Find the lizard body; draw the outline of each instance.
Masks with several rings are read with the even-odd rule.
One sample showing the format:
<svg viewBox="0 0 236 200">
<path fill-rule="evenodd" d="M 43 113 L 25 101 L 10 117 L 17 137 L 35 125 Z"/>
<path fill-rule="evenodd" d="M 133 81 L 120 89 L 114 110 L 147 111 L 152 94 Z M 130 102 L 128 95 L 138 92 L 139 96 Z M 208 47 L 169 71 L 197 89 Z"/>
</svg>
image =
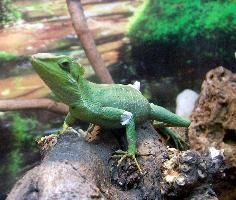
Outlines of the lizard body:
<svg viewBox="0 0 236 200">
<path fill-rule="evenodd" d="M 145 97 L 137 90 L 127 85 L 113 84 L 115 85 L 99 84 L 95 84 L 90 82 L 86 80 L 82 80 L 79 84 L 80 86 L 84 84 L 86 86 L 79 89 L 85 91 L 82 96 L 82 102 L 74 102 L 74 109 L 70 108 L 70 113 L 75 116 L 84 121 L 91 122 L 95 124 L 109 128 L 119 128 L 123 126 L 120 122 L 120 116 L 126 111 L 130 112 L 133 116 L 136 123 L 140 123 L 145 121 L 148 119 L 151 108 L 149 103 Z M 112 110 L 114 109 L 114 112 L 120 112 L 121 114 L 117 118 L 114 116 Z M 107 110 L 108 113 L 110 109 L 111 110 L 110 114 L 104 115 Z M 83 84 L 80 83 L 83 82 Z"/>
<path fill-rule="evenodd" d="M 90 82 L 83 77 L 84 73 L 84 69 L 73 59 L 67 56 L 57 56 L 50 54 L 43 54 L 42 53 L 33 55 L 31 61 L 34 68 L 39 75 L 59 99 L 60 100 L 69 106 L 69 112 L 65 120 L 61 133 L 63 133 L 67 127 L 72 125 L 75 120 L 78 119 L 108 128 L 118 128 L 126 125 L 126 132 L 128 143 L 128 149 L 124 156 L 122 155 L 121 161 L 127 157 L 132 157 L 139 168 L 135 157 L 136 151 L 136 138 L 135 125 L 150 120 L 156 120 L 164 123 L 170 126 L 177 126 L 188 127 L 191 122 L 178 116 L 164 108 L 148 102 L 148 100 L 142 95 L 140 91 L 129 85 L 115 84 L 98 84 Z M 161 127 L 161 130 L 166 132 L 168 134 L 170 130 L 165 127 Z"/>
</svg>

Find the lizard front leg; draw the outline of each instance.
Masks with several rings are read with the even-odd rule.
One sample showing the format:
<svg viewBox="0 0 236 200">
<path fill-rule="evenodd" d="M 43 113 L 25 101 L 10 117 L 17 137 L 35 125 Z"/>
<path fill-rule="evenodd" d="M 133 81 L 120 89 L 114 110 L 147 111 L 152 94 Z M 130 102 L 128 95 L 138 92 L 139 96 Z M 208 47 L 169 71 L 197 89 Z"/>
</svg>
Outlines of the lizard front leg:
<svg viewBox="0 0 236 200">
<path fill-rule="evenodd" d="M 64 134 L 64 133 L 68 127 L 72 125 L 75 121 L 77 119 L 73 117 L 70 112 L 69 112 L 66 117 L 63 123 L 63 125 L 60 131 L 56 134 L 52 134 L 48 136 L 45 136 L 41 138 L 37 141 L 38 145 L 40 145 L 42 149 L 42 150 L 46 150 L 52 147 L 57 143 L 57 139 L 59 135 Z"/>
<path fill-rule="evenodd" d="M 134 118 L 132 114 L 132 113 L 125 111 L 122 116 L 122 120 L 121 121 L 122 125 L 126 125 L 126 135 L 128 144 L 128 148 L 126 152 L 124 151 L 119 151 L 115 152 L 119 155 L 115 155 L 112 157 L 120 157 L 120 159 L 118 162 L 118 166 L 120 166 L 123 161 L 128 158 L 131 158 L 134 162 L 140 173 L 142 174 L 142 171 L 140 166 L 135 156 L 136 156 L 137 151 L 136 147 L 137 139 L 136 135 Z"/>
<path fill-rule="evenodd" d="M 58 135 L 64 134 L 64 133 L 67 129 L 67 128 L 73 124 L 76 120 L 76 118 L 69 112 L 66 117 L 63 123 L 62 129 L 59 131 Z"/>
</svg>

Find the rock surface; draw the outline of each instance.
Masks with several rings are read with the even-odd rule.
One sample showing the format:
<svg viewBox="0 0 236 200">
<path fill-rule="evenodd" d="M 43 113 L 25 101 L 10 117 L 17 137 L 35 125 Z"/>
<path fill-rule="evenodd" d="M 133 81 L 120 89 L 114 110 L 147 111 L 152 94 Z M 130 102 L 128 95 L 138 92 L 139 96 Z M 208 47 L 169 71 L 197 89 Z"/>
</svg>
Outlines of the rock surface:
<svg viewBox="0 0 236 200">
<path fill-rule="evenodd" d="M 192 122 L 189 131 L 189 137 L 191 148 L 195 149 L 199 151 L 206 151 L 210 147 L 215 147 L 218 149 L 224 149 L 224 153 L 226 162 L 228 168 L 236 167 L 236 74 L 234 74 L 230 71 L 222 67 L 217 68 L 212 70 L 207 73 L 205 81 L 203 82 L 198 104 L 195 109 L 191 117 Z"/>
<path fill-rule="evenodd" d="M 222 179 L 224 168 L 224 158 L 222 150 L 218 150 L 214 148 L 210 148 L 208 153 L 204 155 L 200 155 L 199 152 L 192 150 L 182 151 L 182 152 L 173 148 L 168 148 L 168 158 L 164 161 L 161 169 L 163 177 L 161 184 L 162 188 L 162 194 L 168 199 L 174 199 L 177 197 L 182 200 L 186 195 L 186 191 L 193 191 L 194 193 L 189 194 L 186 199 L 218 199 L 216 194 L 208 184 L 215 182 Z M 207 191 L 211 191 L 210 193 Z"/>
</svg>

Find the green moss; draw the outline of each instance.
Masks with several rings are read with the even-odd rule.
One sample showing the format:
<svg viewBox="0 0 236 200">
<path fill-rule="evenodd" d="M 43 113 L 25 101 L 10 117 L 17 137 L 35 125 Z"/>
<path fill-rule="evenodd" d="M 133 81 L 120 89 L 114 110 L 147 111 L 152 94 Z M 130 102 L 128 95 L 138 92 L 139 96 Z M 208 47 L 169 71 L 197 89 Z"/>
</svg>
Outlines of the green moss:
<svg viewBox="0 0 236 200">
<path fill-rule="evenodd" d="M 132 54 L 135 61 L 142 63 L 144 67 L 140 68 L 141 74 L 148 73 L 147 75 L 152 75 L 169 73 L 177 75 L 181 70 L 185 72 L 193 69 L 200 68 L 204 69 L 203 74 L 207 70 L 219 66 L 224 66 L 230 69 L 235 69 L 235 59 L 234 55 L 236 48 L 236 36 L 235 32 L 236 26 L 236 0 L 194 0 L 190 1 L 182 0 L 146 0 L 130 21 L 128 35 L 130 37 L 132 46 Z"/>
<path fill-rule="evenodd" d="M 21 167 L 23 163 L 23 157 L 19 149 L 14 149 L 16 150 L 11 151 L 8 156 L 9 163 L 7 168 L 7 172 L 11 174 L 13 176 L 15 176 L 19 171 L 19 170 Z"/>
<path fill-rule="evenodd" d="M 32 135 L 30 133 L 29 135 L 29 130 L 31 130 L 35 129 L 38 123 L 37 121 L 29 118 L 25 118 L 21 117 L 18 113 L 14 113 L 8 116 L 12 119 L 12 122 L 10 128 L 14 136 L 15 144 L 15 146 L 20 147 L 24 145 L 26 143 L 32 143 L 34 140 Z"/>
<path fill-rule="evenodd" d="M 2 27 L 8 24 L 10 24 L 20 18 L 21 18 L 21 14 L 17 8 L 13 5 L 12 0 L 1 0 L 0 3 L 0 27 Z"/>
<path fill-rule="evenodd" d="M 146 41 L 168 40 L 171 39 L 184 41 L 192 39 L 198 35 L 203 35 L 209 38 L 214 38 L 213 34 L 215 30 L 223 30 L 226 32 L 231 32 L 235 31 L 236 21 L 236 0 L 220 1 L 207 0 L 209 1 L 197 0 L 190 1 L 182 0 L 146 0 L 142 6 L 131 20 L 129 27 L 129 34 L 131 38 L 141 42 Z"/>
<path fill-rule="evenodd" d="M 0 61 L 4 62 L 9 61 L 15 61 L 22 60 L 25 58 L 14 53 L 4 51 L 0 51 Z"/>
<path fill-rule="evenodd" d="M 12 136 L 11 147 L 11 148 L 7 157 L 8 162 L 6 166 L 7 166 L 6 171 L 12 175 L 14 177 L 24 164 L 24 160 L 23 153 L 27 148 L 27 151 L 31 151 L 37 153 L 38 149 L 36 148 L 36 144 L 35 142 L 36 136 L 33 136 L 31 132 L 37 129 L 39 125 L 38 121 L 34 119 L 23 117 L 18 113 L 16 112 L 12 112 L 6 115 L 5 117 L 10 121 L 10 128 Z"/>
<path fill-rule="evenodd" d="M 19 8 L 19 9 L 22 13 L 27 12 L 31 12 L 32 16 L 35 14 L 40 13 L 46 15 L 44 14 L 54 17 L 52 16 L 56 16 L 61 13 L 67 13 L 67 8 L 66 4 L 62 1 L 57 1 L 56 5 L 54 1 L 31 1 L 30 4 Z"/>
<path fill-rule="evenodd" d="M 27 166 L 28 167 L 38 159 L 39 159 L 39 150 L 36 146 L 35 140 L 37 135 L 32 133 L 39 132 L 38 130 L 45 127 L 45 125 L 43 125 L 34 119 L 26 117 L 24 117 L 20 114 L 16 112 L 6 112 L 0 115 L 0 121 L 4 126 L 0 127 L 2 128 L 0 135 L 0 180 L 6 180 L 4 183 L 0 184 L 1 192 L 8 192 L 16 180 L 17 176 L 22 173 L 22 169 Z"/>
</svg>

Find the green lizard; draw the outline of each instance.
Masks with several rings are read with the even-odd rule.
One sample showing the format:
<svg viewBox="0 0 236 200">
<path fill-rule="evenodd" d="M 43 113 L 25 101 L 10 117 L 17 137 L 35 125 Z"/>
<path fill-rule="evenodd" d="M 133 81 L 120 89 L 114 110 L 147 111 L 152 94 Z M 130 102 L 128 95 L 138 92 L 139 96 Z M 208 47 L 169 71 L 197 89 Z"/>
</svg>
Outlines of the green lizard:
<svg viewBox="0 0 236 200">
<path fill-rule="evenodd" d="M 82 66 L 73 59 L 67 56 L 62 55 L 58 56 L 46 53 L 40 53 L 32 56 L 31 61 L 34 68 L 39 75 L 49 87 L 52 91 L 61 101 L 69 106 L 69 112 L 65 119 L 62 129 L 58 135 L 61 134 L 78 119 L 108 128 L 115 128 L 126 127 L 126 134 L 128 143 L 128 147 L 127 151 L 118 151 L 117 155 L 120 159 L 118 165 L 125 159 L 129 158 L 133 159 L 139 170 L 141 170 L 135 156 L 136 154 L 136 138 L 135 125 L 150 120 L 156 120 L 161 122 L 160 130 L 174 139 L 177 145 L 179 142 L 179 138 L 169 129 L 164 126 L 172 126 L 187 127 L 190 125 L 190 121 L 182 118 L 162 107 L 149 103 L 147 99 L 143 96 L 139 90 L 129 85 L 115 84 L 98 84 L 90 82 L 84 78 L 84 70 Z"/>
</svg>

